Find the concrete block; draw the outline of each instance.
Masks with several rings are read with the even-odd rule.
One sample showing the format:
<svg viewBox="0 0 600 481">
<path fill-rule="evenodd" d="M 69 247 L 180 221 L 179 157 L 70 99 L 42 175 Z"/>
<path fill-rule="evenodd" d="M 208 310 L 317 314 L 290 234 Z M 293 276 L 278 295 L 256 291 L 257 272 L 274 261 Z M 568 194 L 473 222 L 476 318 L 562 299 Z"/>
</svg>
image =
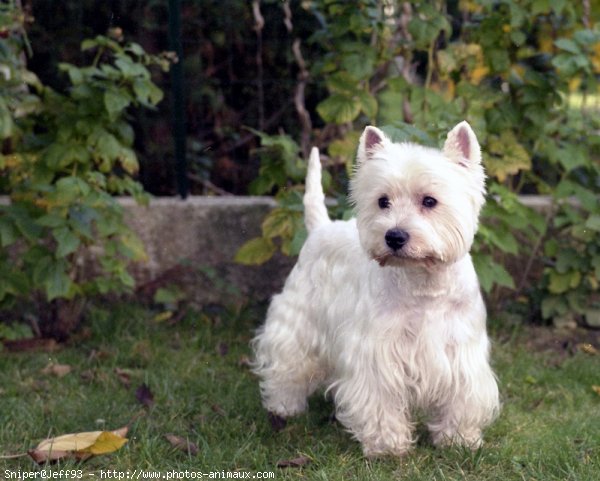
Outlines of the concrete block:
<svg viewBox="0 0 600 481">
<path fill-rule="evenodd" d="M 232 260 L 242 244 L 261 233 L 261 224 L 265 216 L 275 205 L 274 199 L 267 197 L 205 197 L 197 196 L 183 200 L 176 198 L 153 198 L 148 206 L 139 206 L 131 198 L 123 198 L 119 201 L 124 207 L 127 222 L 137 233 L 146 247 L 148 261 L 132 266 L 131 270 L 141 290 L 151 291 L 158 285 L 174 283 L 182 287 L 193 300 L 201 304 L 235 302 L 238 296 L 249 298 L 252 302 L 267 300 L 282 288 L 285 278 L 293 266 L 294 260 L 279 254 L 262 266 L 242 266 Z"/>
</svg>

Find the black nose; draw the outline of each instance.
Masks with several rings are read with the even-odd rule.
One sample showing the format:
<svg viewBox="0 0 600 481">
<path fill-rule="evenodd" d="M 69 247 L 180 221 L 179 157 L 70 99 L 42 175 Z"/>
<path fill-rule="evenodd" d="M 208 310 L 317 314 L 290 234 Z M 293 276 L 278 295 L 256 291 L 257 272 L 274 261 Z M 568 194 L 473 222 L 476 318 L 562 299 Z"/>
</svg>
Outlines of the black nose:
<svg viewBox="0 0 600 481">
<path fill-rule="evenodd" d="M 407 232 L 399 229 L 391 229 L 386 232 L 385 237 L 386 244 L 393 250 L 396 251 L 402 248 L 408 241 L 410 237 Z"/>
</svg>

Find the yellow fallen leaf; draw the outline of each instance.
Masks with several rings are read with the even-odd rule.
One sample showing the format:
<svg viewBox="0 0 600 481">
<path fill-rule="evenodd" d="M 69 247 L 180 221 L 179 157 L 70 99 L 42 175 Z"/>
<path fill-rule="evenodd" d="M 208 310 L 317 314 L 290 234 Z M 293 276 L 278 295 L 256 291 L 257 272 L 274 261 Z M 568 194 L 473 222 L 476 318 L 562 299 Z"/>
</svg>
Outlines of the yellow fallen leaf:
<svg viewBox="0 0 600 481">
<path fill-rule="evenodd" d="M 166 321 L 172 318 L 174 313 L 171 311 L 164 311 L 154 316 L 153 321 L 158 323 Z"/>
<path fill-rule="evenodd" d="M 128 439 L 117 435 L 111 432 L 101 432 L 94 443 L 82 451 L 88 452 L 94 455 L 104 454 L 113 452 L 121 448 L 125 444 L 127 443 Z"/>
<path fill-rule="evenodd" d="M 592 355 L 597 355 L 599 352 L 592 344 L 588 343 L 582 343 L 577 345 L 577 348 L 581 351 L 587 354 Z"/>
<path fill-rule="evenodd" d="M 85 459 L 93 455 L 104 454 L 113 452 L 119 449 L 128 441 L 125 437 L 129 428 L 125 427 L 111 432 L 103 431 L 84 432 L 68 434 L 46 439 L 39 443 L 37 447 L 27 453 L 38 463 L 57 460 L 67 458 Z"/>
<path fill-rule="evenodd" d="M 600 386 L 596 385 L 592 385 L 592 390 L 598 394 L 599 396 L 600 394 Z"/>
</svg>

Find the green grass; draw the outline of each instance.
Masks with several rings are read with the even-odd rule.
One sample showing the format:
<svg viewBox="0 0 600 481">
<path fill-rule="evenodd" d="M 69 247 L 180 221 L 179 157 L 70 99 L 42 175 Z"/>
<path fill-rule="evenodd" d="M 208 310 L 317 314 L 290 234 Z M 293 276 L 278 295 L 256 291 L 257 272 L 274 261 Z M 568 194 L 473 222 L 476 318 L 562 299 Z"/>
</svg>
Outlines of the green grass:
<svg viewBox="0 0 600 481">
<path fill-rule="evenodd" d="M 600 384 L 600 356 L 580 352 L 559 358 L 559 354 L 532 352 L 526 341 L 532 334 L 525 330 L 505 341 L 496 340 L 493 356 L 503 398 L 502 416 L 486 433 L 486 444 L 477 453 L 461 449 L 436 450 L 429 445 L 425 431 L 412 453 L 404 459 L 364 460 L 359 447 L 337 422 L 331 421 L 332 405 L 320 396 L 313 397 L 308 414 L 289 421 L 285 430 L 274 434 L 260 405 L 257 381 L 239 359 L 249 355 L 248 342 L 263 313 L 259 310 L 244 310 L 240 315 L 217 310 L 209 314 L 191 314 L 175 325 L 153 320 L 155 314 L 140 307 L 122 305 L 110 310 L 94 307 L 87 321 L 90 335 L 82 335 L 54 353 L 0 353 L 0 456 L 26 452 L 46 437 L 75 432 L 117 428 L 130 424 L 129 442 L 119 451 L 82 462 L 64 461 L 53 465 L 51 469 L 78 469 L 98 475 L 100 470 L 213 471 L 273 471 L 276 479 L 345 480 L 541 480 L 597 481 L 600 477 L 600 397 L 591 387 Z M 28 457 L 0 460 L 0 480 L 10 472 L 40 470 Z M 195 457 L 172 448 L 163 436 L 169 432 L 185 437 L 200 448 Z M 135 398 L 135 388 L 145 382 L 154 394 L 154 406 L 145 409 Z M 61 379 L 40 372 L 51 361 L 73 366 L 73 371 Z M 275 466 L 278 460 L 307 456 L 312 462 L 301 467 L 283 469 Z M 115 368 L 127 369 L 131 376 L 131 386 L 126 388 L 115 373 Z"/>
</svg>

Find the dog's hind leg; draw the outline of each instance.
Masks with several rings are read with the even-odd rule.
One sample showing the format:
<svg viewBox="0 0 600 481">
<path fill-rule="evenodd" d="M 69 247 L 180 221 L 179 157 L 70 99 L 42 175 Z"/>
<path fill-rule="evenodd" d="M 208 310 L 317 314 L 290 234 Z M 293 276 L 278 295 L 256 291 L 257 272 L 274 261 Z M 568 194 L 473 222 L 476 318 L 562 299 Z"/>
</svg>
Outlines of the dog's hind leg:
<svg viewBox="0 0 600 481">
<path fill-rule="evenodd" d="M 253 370 L 261 379 L 260 386 L 263 405 L 270 412 L 284 418 L 303 412 L 307 406 L 307 398 L 323 380 L 324 372 L 318 361 L 316 340 L 311 323 L 307 318 L 308 314 L 306 305 L 301 305 L 300 299 L 289 291 L 274 297 L 269 309 L 266 322 L 252 342 L 255 355 Z"/>
</svg>

